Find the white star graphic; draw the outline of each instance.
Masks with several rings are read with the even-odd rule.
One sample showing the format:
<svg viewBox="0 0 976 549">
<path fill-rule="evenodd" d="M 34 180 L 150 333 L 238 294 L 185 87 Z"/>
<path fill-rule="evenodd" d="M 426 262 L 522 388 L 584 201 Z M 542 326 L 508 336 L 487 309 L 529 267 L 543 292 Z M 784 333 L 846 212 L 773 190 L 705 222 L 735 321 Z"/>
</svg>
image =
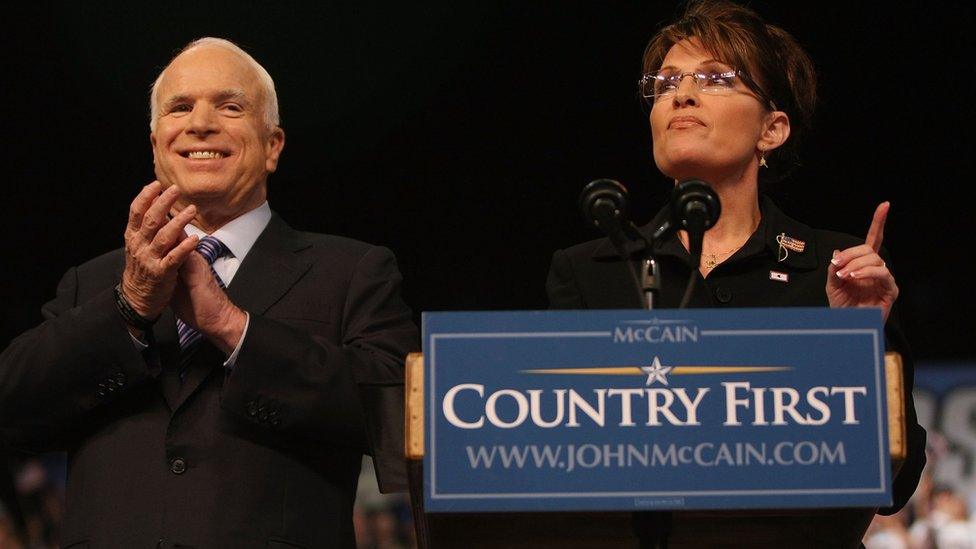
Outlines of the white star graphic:
<svg viewBox="0 0 976 549">
<path fill-rule="evenodd" d="M 664 385 L 669 385 L 666 376 L 672 369 L 672 367 L 664 367 L 657 356 L 655 356 L 651 366 L 642 366 L 640 369 L 649 376 L 646 382 L 646 386 L 652 385 L 655 381 L 659 381 Z"/>
</svg>

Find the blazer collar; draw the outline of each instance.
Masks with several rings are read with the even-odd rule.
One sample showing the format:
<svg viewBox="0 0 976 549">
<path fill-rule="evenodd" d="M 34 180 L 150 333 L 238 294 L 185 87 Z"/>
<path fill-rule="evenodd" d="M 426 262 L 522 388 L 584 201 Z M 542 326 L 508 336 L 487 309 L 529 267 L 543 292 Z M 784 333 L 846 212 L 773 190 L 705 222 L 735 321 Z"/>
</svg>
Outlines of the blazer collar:
<svg viewBox="0 0 976 549">
<path fill-rule="evenodd" d="M 815 231 L 810 227 L 791 218 L 782 212 L 768 196 L 760 195 L 760 209 L 762 217 L 758 228 L 745 244 L 730 260 L 766 254 L 777 262 L 798 269 L 806 270 L 817 268 L 819 262 L 816 247 Z M 686 262 L 690 259 L 687 251 L 677 237 L 675 232 L 660 241 L 652 242 L 654 256 L 674 256 Z M 619 254 L 608 239 L 603 239 L 593 254 L 594 260 L 619 260 Z M 669 207 L 665 205 L 649 223 L 638 229 L 648 239 L 667 219 Z M 780 245 L 781 235 L 803 243 L 803 252 L 785 248 L 785 254 Z M 646 248 L 644 242 L 632 242 L 627 244 L 627 251 L 630 256 L 635 256 Z"/>
<path fill-rule="evenodd" d="M 308 237 L 290 227 L 277 214 L 273 214 L 271 219 L 245 258 L 227 290 L 229 297 L 239 307 L 254 314 L 262 314 L 283 296 L 308 270 L 312 264 L 299 253 L 313 245 Z"/>
<path fill-rule="evenodd" d="M 220 240 L 227 248 L 234 257 L 244 260 L 257 239 L 267 226 L 273 214 L 266 200 L 259 206 L 233 219 L 209 235 Z M 204 231 L 192 225 L 187 225 L 185 229 L 188 234 L 197 236 L 201 238 L 208 236 Z"/>
<path fill-rule="evenodd" d="M 761 209 L 765 223 L 761 222 L 761 226 L 757 233 L 762 235 L 761 245 L 777 262 L 797 269 L 806 270 L 816 269 L 820 262 L 817 247 L 816 231 L 810 227 L 788 216 L 780 210 L 768 196 L 763 195 L 761 202 Z M 790 249 L 790 240 L 793 241 L 794 249 Z M 781 238 L 786 240 L 781 243 Z M 794 247 L 798 244 L 799 248 Z"/>
</svg>

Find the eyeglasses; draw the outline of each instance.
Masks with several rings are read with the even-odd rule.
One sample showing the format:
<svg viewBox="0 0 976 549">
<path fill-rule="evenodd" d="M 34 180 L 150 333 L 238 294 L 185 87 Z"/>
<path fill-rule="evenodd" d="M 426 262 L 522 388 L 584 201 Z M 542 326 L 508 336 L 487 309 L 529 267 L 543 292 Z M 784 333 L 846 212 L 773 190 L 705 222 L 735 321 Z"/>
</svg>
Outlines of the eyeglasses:
<svg viewBox="0 0 976 549">
<path fill-rule="evenodd" d="M 769 106 L 771 110 L 777 110 L 776 105 L 746 73 L 735 69 L 719 72 L 689 72 L 683 73 L 668 69 L 644 74 L 638 82 L 641 96 L 650 102 L 674 95 L 677 91 L 683 79 L 687 76 L 692 76 L 699 90 L 704 93 L 717 95 L 728 94 L 735 90 L 735 78 L 741 78 L 743 82 L 761 101 Z"/>
</svg>

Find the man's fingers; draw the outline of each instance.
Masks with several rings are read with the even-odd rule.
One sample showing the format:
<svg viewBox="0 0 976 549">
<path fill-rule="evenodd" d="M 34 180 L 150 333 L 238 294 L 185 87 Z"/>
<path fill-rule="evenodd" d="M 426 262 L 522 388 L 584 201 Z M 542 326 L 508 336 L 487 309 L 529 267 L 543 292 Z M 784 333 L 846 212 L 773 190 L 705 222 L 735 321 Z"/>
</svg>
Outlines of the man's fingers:
<svg viewBox="0 0 976 549">
<path fill-rule="evenodd" d="M 171 219 L 156 233 L 150 245 L 150 250 L 155 257 L 162 257 L 179 241 L 184 234 L 184 228 L 193 218 L 196 213 L 196 208 L 193 204 L 179 212 L 176 216 Z"/>
<path fill-rule="evenodd" d="M 179 196 L 179 193 L 175 186 L 171 186 L 164 191 L 152 204 L 144 214 L 139 232 L 145 240 L 151 241 L 160 227 L 166 224 L 168 213 Z"/>
<path fill-rule="evenodd" d="M 193 285 L 193 281 L 202 273 L 206 273 L 206 276 L 210 276 L 211 269 L 205 258 L 200 254 L 191 254 L 183 263 L 180 267 L 179 276 L 182 282 L 186 284 Z"/>
<path fill-rule="evenodd" d="M 199 242 L 199 238 L 195 235 L 191 235 L 183 240 L 161 259 L 161 266 L 167 270 L 180 267 L 194 250 Z"/>
<path fill-rule="evenodd" d="M 153 181 L 142 188 L 130 205 L 127 230 L 130 231 L 138 231 L 141 226 L 143 216 L 155 198 L 159 195 L 161 184 L 157 181 Z"/>
<path fill-rule="evenodd" d="M 865 243 L 872 248 L 875 252 L 879 251 L 883 240 L 885 223 L 890 207 L 890 202 L 886 201 L 880 204 L 876 209 L 870 226 L 867 235 Z"/>
</svg>

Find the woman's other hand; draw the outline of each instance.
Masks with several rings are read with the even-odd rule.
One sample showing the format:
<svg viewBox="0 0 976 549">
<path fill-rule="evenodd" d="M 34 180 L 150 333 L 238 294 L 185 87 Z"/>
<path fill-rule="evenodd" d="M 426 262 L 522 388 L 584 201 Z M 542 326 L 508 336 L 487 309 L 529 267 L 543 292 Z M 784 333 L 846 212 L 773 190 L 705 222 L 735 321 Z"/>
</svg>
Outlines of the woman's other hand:
<svg viewBox="0 0 976 549">
<path fill-rule="evenodd" d="M 890 202 L 883 202 L 877 208 L 867 235 L 865 244 L 849 248 L 842 251 L 835 250 L 828 271 L 826 291 L 830 307 L 878 307 L 882 309 L 883 318 L 886 322 L 893 304 L 898 296 L 899 290 L 892 274 L 879 254 L 883 239 L 884 227 L 890 207 Z"/>
</svg>

